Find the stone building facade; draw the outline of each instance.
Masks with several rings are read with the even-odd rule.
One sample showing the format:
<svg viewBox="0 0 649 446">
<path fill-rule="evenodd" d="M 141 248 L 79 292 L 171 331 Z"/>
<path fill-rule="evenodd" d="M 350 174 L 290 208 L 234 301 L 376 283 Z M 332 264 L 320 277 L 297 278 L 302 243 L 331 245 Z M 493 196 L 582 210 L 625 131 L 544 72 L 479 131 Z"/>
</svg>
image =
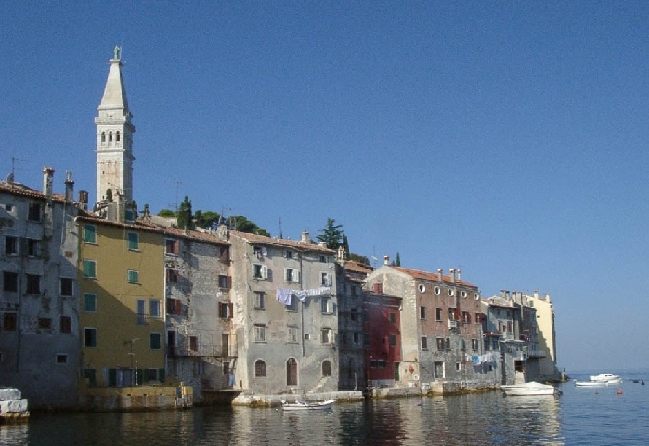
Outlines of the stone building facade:
<svg viewBox="0 0 649 446">
<path fill-rule="evenodd" d="M 313 242 L 305 232 L 300 241 L 285 240 L 229 230 L 222 227 L 218 231 L 230 244 L 232 283 L 230 294 L 233 305 L 233 331 L 238 341 L 238 364 L 235 382 L 244 393 L 266 394 L 320 392 L 338 390 L 338 310 L 334 251 Z"/>
<path fill-rule="evenodd" d="M 36 191 L 13 181 L 0 183 L 0 236 L 2 250 L 0 265 L 2 285 L 0 299 L 0 384 L 18 388 L 29 401 L 30 408 L 76 408 L 79 360 L 79 292 L 76 273 L 78 234 L 75 221 L 78 209 L 72 198 L 74 184 L 69 174 L 65 179 L 65 195 L 53 194 L 53 168 L 45 168 L 43 191 Z"/>
</svg>

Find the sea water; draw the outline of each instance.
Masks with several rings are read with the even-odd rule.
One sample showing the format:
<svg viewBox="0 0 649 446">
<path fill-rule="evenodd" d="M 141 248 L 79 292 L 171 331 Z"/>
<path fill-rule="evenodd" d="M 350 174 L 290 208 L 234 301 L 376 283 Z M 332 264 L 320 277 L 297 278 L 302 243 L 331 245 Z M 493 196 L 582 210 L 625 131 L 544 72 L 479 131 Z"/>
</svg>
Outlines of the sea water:
<svg viewBox="0 0 649 446">
<path fill-rule="evenodd" d="M 33 414 L 28 424 L 0 427 L 0 445 L 84 445 L 164 446 L 172 445 L 379 445 L 649 445 L 649 381 L 646 386 L 631 381 L 647 378 L 649 373 L 632 375 L 623 375 L 625 383 L 596 388 L 575 386 L 573 381 L 557 386 L 562 393 L 558 396 L 520 397 L 505 396 L 499 391 L 457 396 L 410 398 L 335 404 L 330 411 L 283 412 L 277 408 L 217 407 L 194 408 L 189 410 L 142 413 L 72 414 Z M 588 380 L 586 375 L 572 375 L 573 379 Z"/>
</svg>

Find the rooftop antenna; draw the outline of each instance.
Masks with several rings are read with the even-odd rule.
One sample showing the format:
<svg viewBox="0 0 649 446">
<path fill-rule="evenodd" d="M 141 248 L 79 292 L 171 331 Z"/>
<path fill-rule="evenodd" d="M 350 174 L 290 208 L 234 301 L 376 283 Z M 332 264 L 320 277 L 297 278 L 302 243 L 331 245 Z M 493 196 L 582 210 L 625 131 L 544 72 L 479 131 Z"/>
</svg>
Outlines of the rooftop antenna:
<svg viewBox="0 0 649 446">
<path fill-rule="evenodd" d="M 225 221 L 228 227 L 228 228 L 236 230 L 236 228 L 232 228 L 230 227 L 229 218 L 225 218 L 227 217 L 225 215 L 226 211 L 231 211 L 234 209 L 226 206 L 222 206 L 222 210 L 221 215 L 222 219 Z"/>
<path fill-rule="evenodd" d="M 25 160 L 17 158 L 18 157 L 12 156 L 11 159 L 11 166 L 10 181 L 13 182 L 15 181 L 15 167 L 16 161 L 25 161 Z"/>
<path fill-rule="evenodd" d="M 166 183 L 171 183 L 175 185 L 175 202 L 169 205 L 174 208 L 174 212 L 178 212 L 178 186 L 179 184 L 183 184 L 184 183 L 178 180 L 165 180 Z"/>
<path fill-rule="evenodd" d="M 283 239 L 282 230 L 282 226 L 281 228 L 282 221 L 280 216 L 279 218 L 279 239 Z"/>
</svg>

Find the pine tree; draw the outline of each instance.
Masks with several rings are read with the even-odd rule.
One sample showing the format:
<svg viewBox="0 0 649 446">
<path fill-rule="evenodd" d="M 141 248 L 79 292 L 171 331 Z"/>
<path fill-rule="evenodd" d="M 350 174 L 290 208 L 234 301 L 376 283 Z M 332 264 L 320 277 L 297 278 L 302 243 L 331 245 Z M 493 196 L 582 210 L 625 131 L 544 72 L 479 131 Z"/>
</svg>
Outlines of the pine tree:
<svg viewBox="0 0 649 446">
<path fill-rule="evenodd" d="M 344 233 L 342 229 L 342 225 L 335 225 L 335 219 L 329 218 L 328 217 L 326 227 L 319 231 L 323 234 L 318 235 L 317 238 L 319 242 L 324 242 L 329 249 L 336 250 L 341 244 L 343 239 Z"/>
</svg>

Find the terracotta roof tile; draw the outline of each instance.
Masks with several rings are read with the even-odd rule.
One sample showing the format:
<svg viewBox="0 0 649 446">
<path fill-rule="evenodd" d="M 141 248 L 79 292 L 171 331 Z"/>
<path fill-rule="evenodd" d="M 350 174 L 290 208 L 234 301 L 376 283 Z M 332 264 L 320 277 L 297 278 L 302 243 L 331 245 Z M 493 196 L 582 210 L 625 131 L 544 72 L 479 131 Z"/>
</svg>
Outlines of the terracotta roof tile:
<svg viewBox="0 0 649 446">
<path fill-rule="evenodd" d="M 325 247 L 318 245 L 320 244 L 299 241 L 275 238 L 249 233 L 231 230 L 229 233 L 246 241 L 252 244 L 270 245 L 294 249 L 304 251 L 311 251 L 322 252 L 320 253 L 331 255 L 335 253 L 334 251 Z"/>
<path fill-rule="evenodd" d="M 438 282 L 439 280 L 439 274 L 436 272 L 430 272 L 406 268 L 398 267 L 391 267 L 396 270 L 407 274 L 416 279 Z M 451 276 L 447 275 L 442 275 L 442 282 L 447 283 L 454 283 L 458 285 L 477 288 L 477 286 L 468 282 L 460 280 L 452 281 Z"/>
</svg>

